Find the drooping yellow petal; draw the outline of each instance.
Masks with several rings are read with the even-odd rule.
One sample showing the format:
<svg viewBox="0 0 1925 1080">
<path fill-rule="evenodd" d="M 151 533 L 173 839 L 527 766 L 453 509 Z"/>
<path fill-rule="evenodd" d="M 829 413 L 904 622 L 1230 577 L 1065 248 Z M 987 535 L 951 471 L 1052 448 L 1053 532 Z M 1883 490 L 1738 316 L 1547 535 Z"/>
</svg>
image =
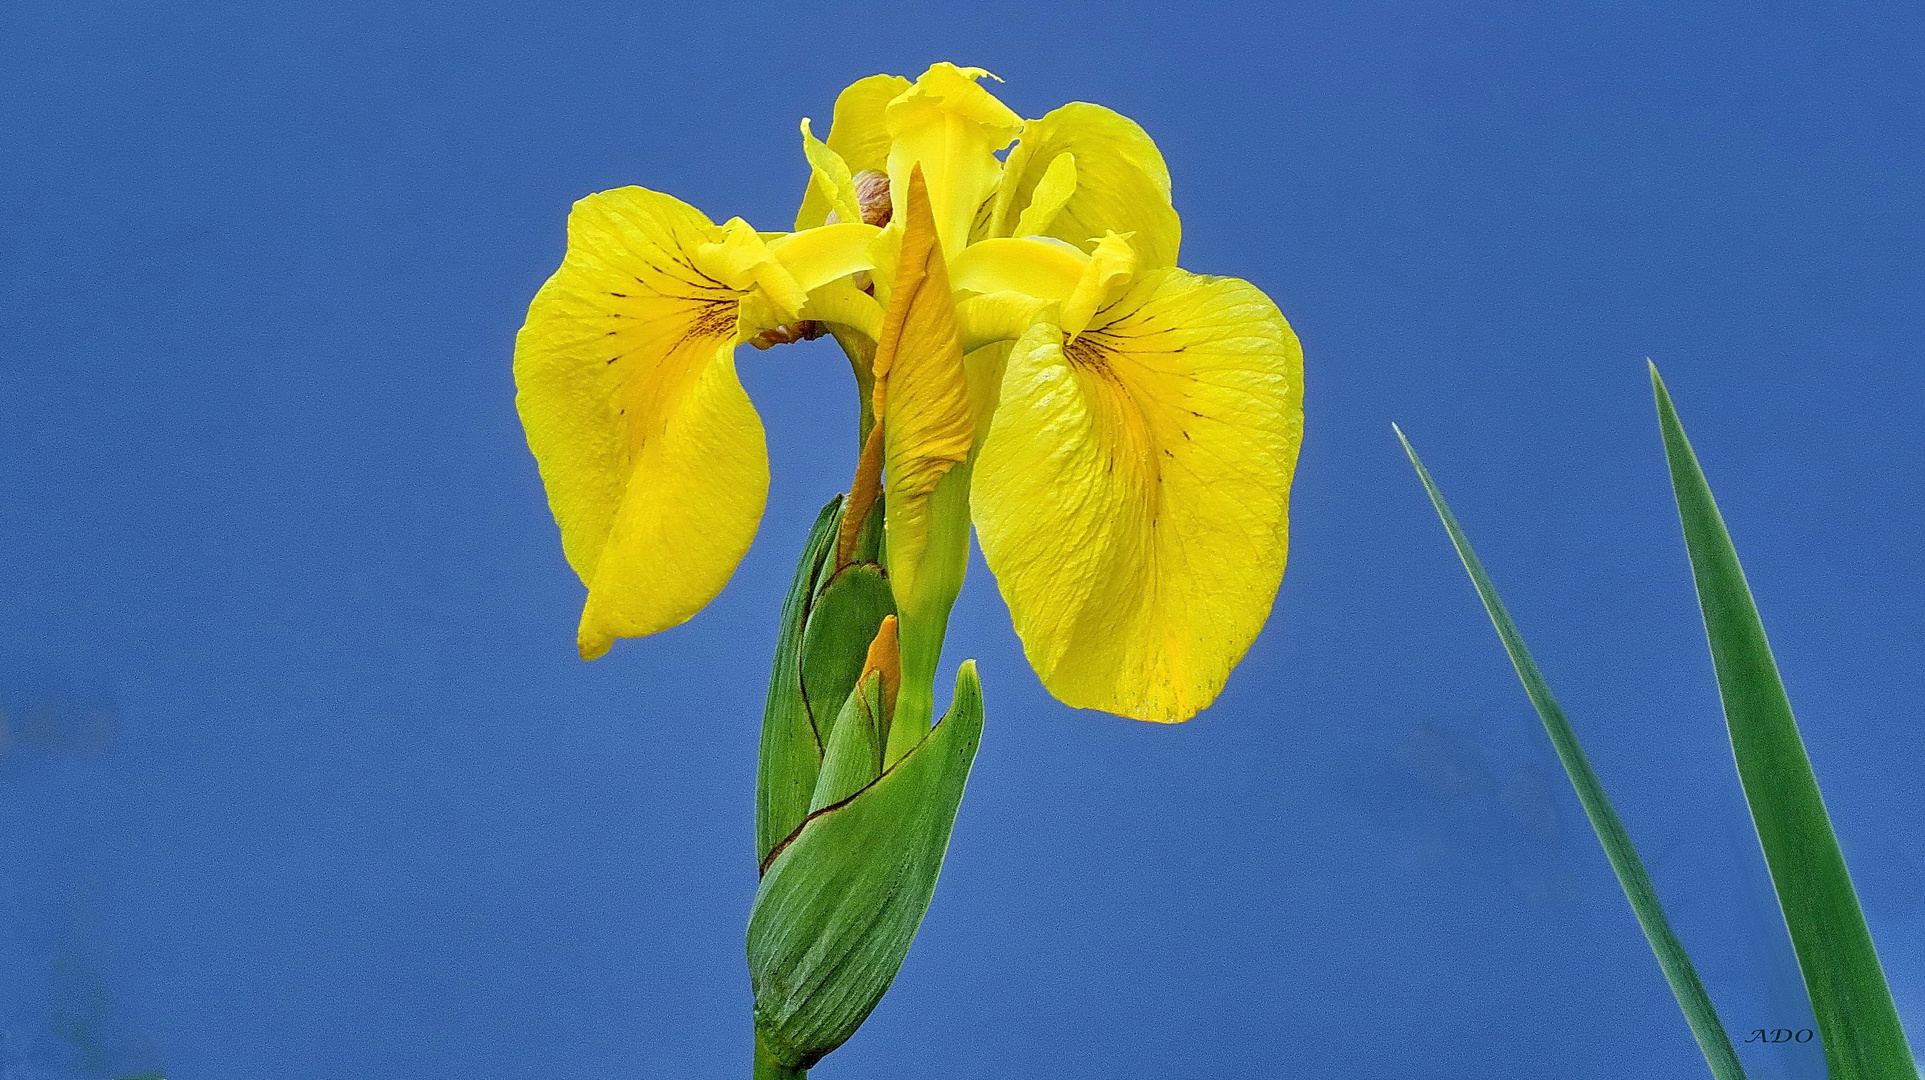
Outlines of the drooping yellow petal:
<svg viewBox="0 0 1925 1080">
<path fill-rule="evenodd" d="M 636 436 L 629 483 L 592 583 L 577 639 L 585 658 L 601 654 L 616 637 L 646 635 L 684 622 L 718 593 L 748 548 L 764 508 L 769 478 L 764 429 L 737 376 L 733 359 L 734 340 L 717 343 L 708 362 L 701 365 L 673 409 L 652 432 Z M 692 360 L 699 364 L 699 350 L 691 345 Z"/>
<path fill-rule="evenodd" d="M 993 155 L 1008 145 L 1022 126 L 1022 119 L 977 83 L 987 71 L 940 63 L 931 66 L 911 88 L 888 103 L 885 116 L 890 142 L 887 170 L 893 192 L 904 192 L 913 168 L 920 165 L 927 183 L 937 232 L 945 252 L 958 254 L 968 241 L 979 210 L 994 192 L 1002 174 L 1002 163 Z"/>
<path fill-rule="evenodd" d="M 837 99 L 826 147 L 839 157 L 851 174 L 867 170 L 886 171 L 890 137 L 883 117 L 887 104 L 912 86 L 908 79 L 892 75 L 876 75 L 859 80 L 843 90 Z M 812 178 L 796 220 L 797 231 L 822 225 L 832 205 L 831 198 L 818 190 Z"/>
<path fill-rule="evenodd" d="M 875 410 L 884 427 L 887 540 L 891 581 L 900 608 L 913 609 L 929 535 L 929 501 L 938 484 L 949 471 L 967 459 L 974 435 L 958 322 L 941 245 L 921 169 L 916 166 L 904 186 L 904 224 L 899 258 L 873 365 Z"/>
<path fill-rule="evenodd" d="M 1024 214 L 1059 197 L 1048 181 L 1061 155 L 1073 154 L 1075 189 L 1049 217 L 1042 233 L 1079 245 L 1110 232 L 1132 234 L 1142 269 L 1175 266 L 1182 230 L 1170 197 L 1169 171 L 1153 141 L 1135 122 L 1102 106 L 1075 101 L 1025 124 L 1020 140 L 1011 152 L 989 216 L 987 236 L 1017 236 Z"/>
<path fill-rule="evenodd" d="M 1301 352 L 1293 332 L 1269 299 L 1245 281 L 1194 275 L 1172 268 L 1143 274 L 1072 343 L 1047 321 L 1033 325 L 1012 349 L 992 425 L 975 463 L 971 502 L 978 537 L 1031 662 L 1051 692 L 1068 704 L 1157 721 L 1184 721 L 1212 701 L 1265 622 L 1283 571 L 1287 542 L 1287 499 L 1301 435 Z"/>
<path fill-rule="evenodd" d="M 696 210 L 667 195 L 632 187 L 596 194 L 578 202 L 569 220 L 568 248 L 562 266 L 537 294 L 516 344 L 517 405 L 572 567 L 590 589 L 578 640 L 584 658 L 601 654 L 615 637 L 652 633 L 683 622 L 719 592 L 750 544 L 763 507 L 769 475 L 763 430 L 733 367 L 739 292 L 697 266 L 704 245 L 727 248 L 731 237 Z M 737 236 L 734 251 L 751 247 Z"/>
</svg>

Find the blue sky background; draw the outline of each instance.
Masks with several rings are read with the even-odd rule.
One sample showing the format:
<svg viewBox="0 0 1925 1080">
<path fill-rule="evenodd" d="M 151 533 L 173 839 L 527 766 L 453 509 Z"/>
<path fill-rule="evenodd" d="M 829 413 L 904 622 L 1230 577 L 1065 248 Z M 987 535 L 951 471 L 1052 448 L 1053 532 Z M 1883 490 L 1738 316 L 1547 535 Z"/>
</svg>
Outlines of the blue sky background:
<svg viewBox="0 0 1925 1080">
<path fill-rule="evenodd" d="M 1577 725 L 1732 1030 L 1810 1025 L 1734 777 L 1657 438 L 1643 359 L 1663 368 L 1741 549 L 1914 1045 L 1925 1048 L 1925 576 L 1919 552 L 1925 211 L 1925 20 L 1916 4 L 1610 3 L 806 5 L 395 3 L 79 4 L 18 0 L 0 6 L 0 947 L 0 1078 L 164 1076 L 175 1079 L 746 1077 L 749 993 L 740 940 L 753 890 L 752 759 L 776 606 L 813 512 L 853 469 L 853 384 L 828 341 L 741 358 L 775 457 L 765 526 L 729 589 L 691 624 L 583 665 L 572 652 L 579 601 L 512 408 L 511 343 L 531 294 L 558 263 L 571 200 L 635 182 L 771 229 L 786 226 L 806 175 L 795 126 L 856 77 L 949 59 L 993 69 L 1021 114 L 1090 99 L 1141 121 L 1170 160 L 1189 269 L 1248 277 L 1274 296 L 1305 342 L 1309 405 L 1289 569 L 1272 621 L 1214 709 L 1174 729 L 1066 710 L 1040 690 L 980 561 L 959 604 L 947 664 L 981 658 L 989 723 L 934 906 L 892 994 L 816 1077 L 1693 1077 L 1704 1067 L 1541 731 L 1388 428 L 1403 423 L 1450 496 Z M 1821 1077 L 1812 1046 L 1745 1053 L 1755 1077 Z"/>
</svg>

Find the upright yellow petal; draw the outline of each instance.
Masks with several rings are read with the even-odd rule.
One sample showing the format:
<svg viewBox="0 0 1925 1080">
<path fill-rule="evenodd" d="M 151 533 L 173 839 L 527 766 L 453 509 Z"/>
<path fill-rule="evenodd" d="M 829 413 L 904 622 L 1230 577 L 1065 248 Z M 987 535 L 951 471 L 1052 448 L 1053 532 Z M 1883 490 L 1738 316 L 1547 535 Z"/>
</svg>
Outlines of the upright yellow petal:
<svg viewBox="0 0 1925 1080">
<path fill-rule="evenodd" d="M 615 636 L 650 634 L 685 621 L 719 592 L 750 544 L 763 508 L 769 474 L 762 426 L 735 373 L 731 352 L 737 338 L 738 291 L 697 267 L 706 245 L 711 258 L 751 250 L 746 237 L 731 236 L 692 207 L 664 194 L 630 186 L 578 201 L 570 218 L 568 248 L 562 266 L 537 294 L 516 344 L 517 405 L 572 567 L 590 589 L 577 642 L 584 658 L 602 654 Z M 750 258 L 741 269 L 751 277 L 770 269 Z"/>
<path fill-rule="evenodd" d="M 975 464 L 971 503 L 978 537 L 1031 662 L 1051 692 L 1068 704 L 1161 722 L 1186 720 L 1213 700 L 1267 618 L 1286 560 L 1288 491 L 1301 438 L 1301 352 L 1293 332 L 1269 299 L 1245 281 L 1194 275 L 1172 268 L 1144 273 L 1073 342 L 1047 321 L 1030 327 L 1011 352 L 992 424 Z"/>
<path fill-rule="evenodd" d="M 1133 241 L 1144 269 L 1175 266 L 1180 245 L 1181 225 L 1172 204 L 1169 172 L 1157 147 L 1139 125 L 1114 111 L 1094 104 L 1075 101 L 1024 125 L 1019 143 L 1011 150 L 990 214 L 987 236 L 1021 235 L 1022 219 L 1033 210 L 1049 222 L 1039 232 L 1079 245 L 1110 232 L 1135 233 Z M 1063 155 L 1073 155 L 1074 191 L 1064 200 L 1060 191 Z M 1043 211 L 1052 201 L 1060 204 L 1045 215 Z"/>
<path fill-rule="evenodd" d="M 920 166 L 926 180 L 938 235 L 944 250 L 952 255 L 961 251 L 969 239 L 978 211 L 998 187 L 1003 165 L 994 155 L 1011 142 L 1022 126 L 1022 119 L 977 83 L 987 71 L 940 63 L 931 66 L 913 87 L 888 103 L 885 119 L 891 141 L 887 169 L 893 193 L 905 191 L 913 167 Z"/>
<path fill-rule="evenodd" d="M 875 409 L 884 426 L 887 530 L 890 574 L 899 607 L 912 609 L 929 537 L 929 499 L 944 475 L 967 459 L 973 440 L 973 424 L 963 360 L 961 336 L 943 254 L 921 170 L 916 167 L 905 186 L 904 225 L 900 257 L 873 364 Z"/>
<path fill-rule="evenodd" d="M 859 80 L 842 91 L 836 102 L 826 148 L 838 156 L 852 175 L 863 170 L 886 171 L 890 143 L 884 115 L 889 102 L 911 88 L 911 81 L 899 76 L 879 74 Z M 819 191 L 812 178 L 796 220 L 796 230 L 823 225 L 833 203 L 826 193 Z"/>
<path fill-rule="evenodd" d="M 800 125 L 805 155 L 811 167 L 811 182 L 797 226 L 798 231 L 821 225 L 826 221 L 827 210 L 834 210 L 840 222 L 858 222 L 863 221 L 853 173 L 841 156 L 815 137 L 808 118 L 804 118 Z M 827 208 L 814 220 L 804 225 L 803 218 L 815 214 L 811 198 L 817 203 L 826 202 Z"/>
<path fill-rule="evenodd" d="M 927 731 L 933 714 L 933 682 L 949 613 L 966 573 L 969 537 L 968 462 L 974 438 L 972 403 L 955 304 L 921 166 L 916 165 L 897 192 L 901 238 L 891 291 L 873 364 L 875 411 L 883 431 L 886 561 L 901 623 L 902 689 L 890 731 L 886 761 L 898 760 Z"/>
<path fill-rule="evenodd" d="M 1051 160 L 1040 180 L 1036 184 L 1026 205 L 1022 208 L 1018 219 L 1010 234 L 1016 237 L 1025 237 L 1044 234 L 1078 187 L 1074 155 L 1064 151 Z"/>
</svg>

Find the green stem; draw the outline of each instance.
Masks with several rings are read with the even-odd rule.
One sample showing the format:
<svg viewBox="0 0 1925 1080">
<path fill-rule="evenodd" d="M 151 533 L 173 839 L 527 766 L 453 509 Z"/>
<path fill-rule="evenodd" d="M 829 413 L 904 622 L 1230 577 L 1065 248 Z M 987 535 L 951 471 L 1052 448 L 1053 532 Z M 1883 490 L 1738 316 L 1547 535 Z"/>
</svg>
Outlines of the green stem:
<svg viewBox="0 0 1925 1080">
<path fill-rule="evenodd" d="M 929 733 L 934 719 L 934 686 L 950 613 L 966 575 L 971 527 L 968 502 L 971 467 L 966 463 L 957 465 L 938 482 L 923 509 L 923 548 L 914 554 L 914 571 L 905 575 L 903 557 L 888 543 L 897 538 L 886 535 L 889 569 L 900 621 L 902 677 L 884 756 L 885 766 L 895 764 Z M 899 500 L 889 503 L 890 513 L 900 512 L 904 504 Z M 905 579 L 913 583 L 905 590 Z"/>
<path fill-rule="evenodd" d="M 900 624 L 902 636 L 901 650 L 902 674 L 886 740 L 884 765 L 891 765 L 903 757 L 928 734 L 934 719 L 933 689 L 945 626 L 944 621 L 926 618 L 903 618 Z"/>
<path fill-rule="evenodd" d="M 753 1080 L 806 1080 L 807 1070 L 791 1068 L 779 1062 L 767 1048 L 759 1030 L 756 1032 Z"/>
</svg>

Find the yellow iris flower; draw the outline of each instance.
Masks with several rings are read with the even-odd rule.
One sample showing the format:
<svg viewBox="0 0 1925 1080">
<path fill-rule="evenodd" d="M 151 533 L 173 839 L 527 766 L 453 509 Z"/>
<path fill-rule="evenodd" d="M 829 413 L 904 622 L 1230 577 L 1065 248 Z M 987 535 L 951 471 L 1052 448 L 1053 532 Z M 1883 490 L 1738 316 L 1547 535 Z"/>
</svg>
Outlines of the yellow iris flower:
<svg viewBox="0 0 1925 1080">
<path fill-rule="evenodd" d="M 797 327 L 829 328 L 850 349 L 864 395 L 865 451 L 849 513 L 857 525 L 880 486 L 885 562 L 900 616 L 902 680 L 895 725 L 908 740 L 927 728 L 935 667 L 949 610 L 963 579 L 971 522 L 1032 666 L 1062 702 L 1148 720 L 1183 721 L 1211 702 L 1266 620 L 1286 563 L 1288 490 L 1301 438 L 1301 349 L 1277 307 L 1250 283 L 1177 269 L 1180 228 L 1162 155 L 1137 124 L 1103 107 L 1078 102 L 1025 122 L 979 84 L 986 72 L 939 62 L 916 80 L 874 75 L 842 92 L 826 143 L 801 128 L 812 176 L 793 233 L 758 233 L 738 218 L 720 225 L 673 197 L 632 186 L 587 197 L 573 208 L 564 263 L 536 296 L 516 346 L 517 404 L 572 566 L 589 589 L 577 641 L 585 659 L 603 654 L 615 637 L 650 634 L 685 621 L 718 593 L 751 543 L 765 503 L 768 471 L 764 431 L 733 366 L 737 343 L 793 339 Z"/>
</svg>

